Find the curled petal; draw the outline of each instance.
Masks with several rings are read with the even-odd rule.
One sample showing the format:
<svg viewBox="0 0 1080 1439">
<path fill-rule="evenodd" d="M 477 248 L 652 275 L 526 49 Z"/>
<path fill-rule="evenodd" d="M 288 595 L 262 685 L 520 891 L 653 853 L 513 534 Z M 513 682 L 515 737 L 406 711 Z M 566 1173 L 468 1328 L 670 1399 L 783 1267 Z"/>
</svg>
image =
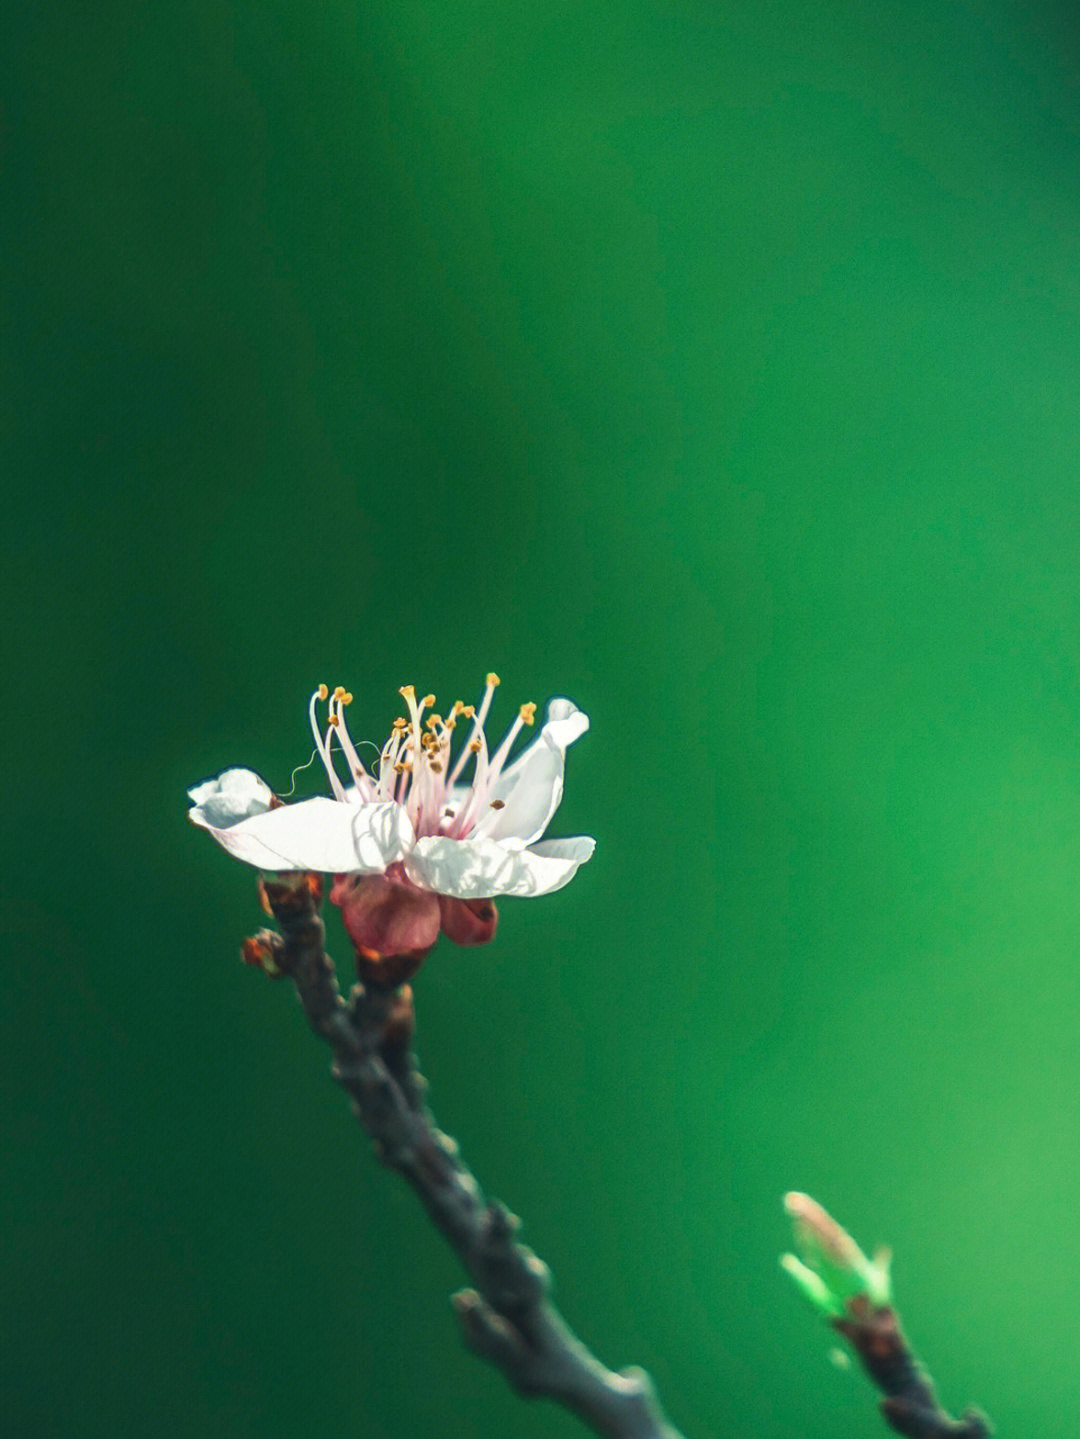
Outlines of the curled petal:
<svg viewBox="0 0 1080 1439">
<path fill-rule="evenodd" d="M 492 790 L 491 797 L 505 806 L 489 836 L 504 841 L 517 840 L 521 846 L 530 844 L 544 833 L 562 798 L 566 748 L 589 729 L 589 717 L 566 698 L 551 700 L 548 709 L 548 718 L 536 740 L 502 774 Z"/>
<path fill-rule="evenodd" d="M 209 829 L 230 827 L 243 820 L 270 810 L 274 802 L 272 791 L 255 772 L 235 767 L 190 789 L 187 793 L 195 806 L 188 813 L 192 822 Z"/>
<path fill-rule="evenodd" d="M 542 732 L 555 747 L 565 750 L 588 730 L 590 722 L 587 714 L 579 709 L 573 702 L 564 697 L 557 697 L 550 701 L 547 708 L 547 716 Z"/>
<path fill-rule="evenodd" d="M 283 806 L 222 828 L 206 822 L 205 818 L 196 818 L 226 850 L 237 858 L 263 869 L 279 871 L 292 869 L 340 873 L 381 873 L 388 865 L 400 859 L 413 842 L 414 832 L 404 808 L 392 802 L 361 805 L 346 804 L 322 796 Z"/>
<path fill-rule="evenodd" d="M 433 836 L 419 839 L 405 861 L 405 872 L 415 884 L 442 894 L 465 900 L 485 899 L 505 894 L 526 897 L 553 892 L 568 883 L 581 863 L 591 857 L 596 842 L 586 837 L 549 841 L 527 849 L 510 849 L 493 839 L 459 840 Z"/>
</svg>

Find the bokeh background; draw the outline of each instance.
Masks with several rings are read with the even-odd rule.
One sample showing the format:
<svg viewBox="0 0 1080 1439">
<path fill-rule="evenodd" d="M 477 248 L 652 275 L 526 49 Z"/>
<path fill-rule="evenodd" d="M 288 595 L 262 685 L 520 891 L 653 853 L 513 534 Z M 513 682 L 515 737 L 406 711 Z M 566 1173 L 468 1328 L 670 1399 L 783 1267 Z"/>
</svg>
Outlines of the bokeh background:
<svg viewBox="0 0 1080 1439">
<path fill-rule="evenodd" d="M 1080 1395 L 1071 1349 L 1080 1266 L 1077 952 L 1080 939 L 1080 44 L 1073 6 L 1037 0 L 769 3 L 432 0 L 154 3 L 14 5 L 4 16 L 4 780 L 0 1426 L 15 1439 L 317 1439 L 575 1435 L 577 1422 L 548 1405 L 530 1407 L 460 1347 L 447 1297 L 463 1279 L 409 1194 L 368 1152 L 289 991 L 238 964 L 238 942 L 261 923 L 252 875 L 183 821 L 187 785 L 240 762 L 281 788 L 309 753 L 305 699 L 319 680 L 354 690 L 353 728 L 381 740 L 404 682 L 472 700 L 493 667 L 506 720 L 520 701 L 567 693 L 591 713 L 552 833 L 596 835 L 596 858 L 556 897 L 505 903 L 497 943 L 476 953 L 440 946 L 418 978 L 419 1046 L 437 1116 L 553 1268 L 564 1313 L 606 1362 L 644 1364 L 686 1439 L 828 1439 L 884 1433 L 863 1377 L 829 1364 L 830 1336 L 779 1273 L 785 1188 L 809 1189 L 869 1244 L 890 1240 L 906 1324 L 953 1409 L 977 1399 L 1007 1435 L 1073 1433 Z"/>
</svg>

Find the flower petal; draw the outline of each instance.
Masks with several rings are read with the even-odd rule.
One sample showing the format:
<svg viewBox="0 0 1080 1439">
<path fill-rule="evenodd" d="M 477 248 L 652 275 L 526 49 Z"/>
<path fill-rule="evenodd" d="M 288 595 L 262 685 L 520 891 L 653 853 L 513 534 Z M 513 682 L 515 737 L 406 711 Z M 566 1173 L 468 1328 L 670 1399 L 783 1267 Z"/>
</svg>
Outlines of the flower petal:
<svg viewBox="0 0 1080 1439">
<path fill-rule="evenodd" d="M 293 869 L 340 873 L 379 873 L 406 853 L 415 836 L 405 808 L 393 802 L 362 805 L 347 804 L 324 797 L 316 797 L 293 804 L 285 805 L 224 828 L 199 820 L 222 846 L 240 860 L 267 870 Z"/>
<path fill-rule="evenodd" d="M 255 772 L 235 767 L 190 789 L 187 793 L 195 806 L 189 813 L 192 822 L 208 828 L 226 828 L 254 815 L 269 811 L 273 800 L 272 791 Z"/>
<path fill-rule="evenodd" d="M 413 882 L 435 892 L 461 899 L 482 899 L 500 895 L 535 896 L 555 891 L 570 881 L 579 866 L 591 856 L 595 842 L 587 837 L 551 841 L 531 849 L 509 849 L 493 839 L 460 840 L 432 836 L 419 839 L 405 860 L 406 873 Z"/>
<path fill-rule="evenodd" d="M 543 841 L 530 846 L 528 852 L 537 858 L 564 861 L 571 861 L 578 865 L 587 862 L 594 854 L 596 842 L 594 838 L 587 836 L 577 836 Z"/>
<path fill-rule="evenodd" d="M 549 703 L 547 720 L 536 740 L 502 774 L 490 793 L 492 801 L 501 801 L 504 806 L 489 836 L 501 840 L 517 840 L 522 846 L 527 845 L 544 833 L 562 798 L 566 748 L 588 730 L 590 718 L 567 699 L 558 697 Z"/>
</svg>

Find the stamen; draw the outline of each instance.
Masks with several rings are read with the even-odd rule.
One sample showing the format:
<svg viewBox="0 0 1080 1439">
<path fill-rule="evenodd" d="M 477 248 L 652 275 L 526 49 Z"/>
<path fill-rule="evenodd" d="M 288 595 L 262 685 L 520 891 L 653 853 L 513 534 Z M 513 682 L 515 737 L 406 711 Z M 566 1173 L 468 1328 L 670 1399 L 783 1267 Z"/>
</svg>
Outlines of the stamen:
<svg viewBox="0 0 1080 1439">
<path fill-rule="evenodd" d="M 425 696 L 419 707 L 416 701 L 414 685 L 403 686 L 401 691 L 409 711 L 411 739 L 408 746 L 419 761 L 423 752 L 421 721 L 423 708 L 427 706 L 429 699 L 434 703 L 434 696 Z M 420 834 L 421 810 L 429 808 L 425 770 L 421 766 L 412 772 L 412 781 L 407 794 L 407 812 L 416 832 Z M 399 802 L 406 802 L 400 795 Z"/>
<path fill-rule="evenodd" d="M 378 788 L 380 795 L 387 799 L 394 799 L 396 781 L 392 776 L 401 746 L 402 730 L 396 727 L 392 731 L 381 756 L 379 784 Z"/>
<path fill-rule="evenodd" d="M 447 783 L 453 785 L 458 778 L 467 760 L 469 752 L 478 753 L 472 746 L 478 736 L 482 736 L 485 723 L 495 689 L 500 683 L 499 677 L 493 672 L 489 672 L 486 677 L 486 689 L 478 711 L 471 706 L 462 706 L 462 713 L 474 721 L 469 745 L 462 750 Z"/>
<path fill-rule="evenodd" d="M 529 703 L 521 706 L 518 716 L 496 751 L 491 757 L 489 775 L 489 783 L 494 783 L 500 775 L 514 741 L 525 723 L 532 724 L 536 705 Z"/>
<path fill-rule="evenodd" d="M 330 722 L 338 733 L 339 742 L 348 762 L 360 795 L 366 801 L 371 801 L 375 794 L 375 786 L 373 778 L 369 775 L 349 735 L 343 712 L 344 706 L 352 701 L 353 695 L 338 685 L 330 702 Z"/>
<path fill-rule="evenodd" d="M 486 836 L 495 826 L 496 816 L 489 813 L 477 822 L 477 811 L 499 780 L 516 738 L 525 724 L 532 725 L 534 721 L 536 706 L 532 701 L 520 706 L 518 714 L 500 745 L 485 764 L 478 760 L 473 793 L 469 802 L 469 814 L 464 820 L 463 831 L 470 823 L 478 822 L 474 834 L 477 838 Z M 490 808 L 495 811 L 496 805 L 493 801 Z"/>
<path fill-rule="evenodd" d="M 316 747 L 327 774 L 334 797 L 340 801 L 345 801 L 345 791 L 334 768 L 330 752 L 329 739 L 332 731 L 328 729 L 325 741 L 321 732 L 316 713 L 316 704 L 328 697 L 329 691 L 325 685 L 320 685 L 312 695 L 309 705 L 309 717 Z"/>
<path fill-rule="evenodd" d="M 475 754 L 475 767 L 471 786 L 460 806 L 448 833 L 451 838 L 464 838 L 475 824 L 478 806 L 482 804 L 487 792 L 488 752 L 483 728 L 478 725 L 474 729 L 475 738 L 471 741 L 458 761 L 460 765 L 469 753 Z"/>
</svg>

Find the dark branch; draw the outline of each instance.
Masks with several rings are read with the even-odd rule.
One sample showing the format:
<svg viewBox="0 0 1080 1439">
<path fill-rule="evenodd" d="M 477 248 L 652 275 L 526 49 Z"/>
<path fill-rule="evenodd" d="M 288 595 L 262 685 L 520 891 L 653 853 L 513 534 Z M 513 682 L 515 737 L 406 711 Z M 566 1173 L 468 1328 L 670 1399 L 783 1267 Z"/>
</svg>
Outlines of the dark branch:
<svg viewBox="0 0 1080 1439">
<path fill-rule="evenodd" d="M 333 1074 L 352 1098 L 355 1111 L 381 1159 L 409 1182 L 476 1285 L 455 1295 L 454 1304 L 465 1342 L 473 1351 L 500 1368 L 517 1393 L 550 1398 L 575 1413 L 598 1434 L 614 1439 L 682 1439 L 662 1415 L 649 1377 L 640 1370 L 608 1371 L 575 1337 L 549 1299 L 550 1276 L 545 1264 L 514 1238 L 519 1221 L 499 1203 L 486 1201 L 473 1175 L 460 1160 L 455 1142 L 437 1129 L 424 1101 L 426 1087 L 412 1052 L 413 1010 L 409 987 L 354 986 L 347 1003 L 340 993 L 333 964 L 324 951 L 324 926 L 317 910 L 321 892 L 314 876 L 301 875 L 263 882 L 263 894 L 283 933 L 264 932 L 245 946 L 245 957 L 268 971 L 291 977 L 311 1026 L 334 1052 Z"/>
<path fill-rule="evenodd" d="M 959 1420 L 951 1418 L 940 1406 L 930 1376 L 912 1353 L 892 1306 L 875 1306 L 865 1294 L 848 1300 L 844 1317 L 832 1320 L 833 1326 L 849 1340 L 870 1378 L 885 1396 L 881 1402 L 881 1413 L 892 1428 L 909 1439 L 986 1439 L 993 1432 L 986 1415 L 970 1407 Z"/>
</svg>

